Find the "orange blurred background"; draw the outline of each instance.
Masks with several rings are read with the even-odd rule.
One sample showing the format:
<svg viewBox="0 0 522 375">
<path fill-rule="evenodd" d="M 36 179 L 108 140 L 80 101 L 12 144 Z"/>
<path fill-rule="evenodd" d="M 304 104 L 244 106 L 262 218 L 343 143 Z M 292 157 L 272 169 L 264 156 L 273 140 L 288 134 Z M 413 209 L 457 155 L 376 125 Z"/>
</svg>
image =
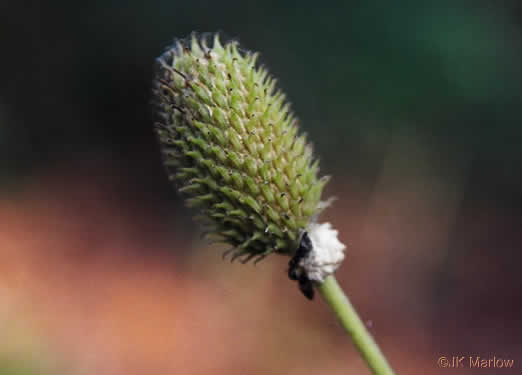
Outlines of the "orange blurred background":
<svg viewBox="0 0 522 375">
<path fill-rule="evenodd" d="M 0 203 L 0 259 L 1 301 L 0 322 L 13 337 L 23 337 L 15 347 L 25 360 L 39 361 L 38 353 L 70 374 L 143 374 L 168 373 L 199 374 L 242 373 L 246 374 L 289 373 L 365 373 L 365 366 L 320 298 L 310 303 L 286 277 L 287 258 L 273 256 L 255 266 L 222 261 L 220 245 L 206 246 L 180 225 L 169 223 L 172 212 L 148 204 L 152 198 L 145 192 L 126 187 L 131 179 L 106 164 L 61 166 L 27 183 L 22 192 L 8 193 Z M 510 217 L 486 205 L 474 208 L 467 218 L 458 214 L 459 191 L 420 192 L 415 186 L 396 186 L 384 168 L 380 181 L 372 193 L 357 191 L 349 181 L 335 181 L 326 191 L 340 198 L 323 216 L 339 228 L 341 240 L 348 244 L 347 257 L 337 276 L 399 374 L 442 373 L 436 362 L 441 355 L 495 355 L 517 360 L 520 356 L 520 299 L 496 260 L 482 257 L 460 259 L 443 253 L 449 238 L 456 235 L 464 247 L 485 246 L 492 229 L 506 237 L 519 235 L 516 227 L 510 227 Z M 438 275 L 456 268 L 449 285 L 439 285 Z M 0 344 L 10 349 L 10 339 Z M 438 288 L 450 288 L 443 294 Z"/>
</svg>

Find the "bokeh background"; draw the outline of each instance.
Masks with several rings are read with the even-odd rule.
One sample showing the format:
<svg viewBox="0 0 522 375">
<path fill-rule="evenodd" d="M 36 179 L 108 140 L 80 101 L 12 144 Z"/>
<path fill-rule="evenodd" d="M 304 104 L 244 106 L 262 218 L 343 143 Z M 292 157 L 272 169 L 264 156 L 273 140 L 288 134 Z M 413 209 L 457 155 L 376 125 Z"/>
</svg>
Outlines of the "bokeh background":
<svg viewBox="0 0 522 375">
<path fill-rule="evenodd" d="M 522 201 L 522 3 L 518 1 L 267 1 L 149 1 L 31 2 L 3 0 L 0 5 L 0 374 L 363 374 L 369 372 L 321 300 L 307 301 L 286 277 L 287 258 L 272 256 L 255 267 L 221 261 L 222 247 L 203 244 L 187 210 L 167 181 L 152 130 L 149 101 L 154 59 L 175 39 L 194 31 L 219 31 L 240 41 L 245 48 L 261 51 L 261 60 L 280 81 L 321 159 L 322 173 L 334 175 L 324 194 L 339 198 L 322 216 L 336 226 L 349 251 L 337 276 L 399 374 L 439 374 L 453 371 L 437 367 L 438 357 L 477 355 L 515 360 L 516 370 L 459 368 L 459 373 L 518 373 L 522 365 L 522 217 L 520 209 Z"/>
</svg>

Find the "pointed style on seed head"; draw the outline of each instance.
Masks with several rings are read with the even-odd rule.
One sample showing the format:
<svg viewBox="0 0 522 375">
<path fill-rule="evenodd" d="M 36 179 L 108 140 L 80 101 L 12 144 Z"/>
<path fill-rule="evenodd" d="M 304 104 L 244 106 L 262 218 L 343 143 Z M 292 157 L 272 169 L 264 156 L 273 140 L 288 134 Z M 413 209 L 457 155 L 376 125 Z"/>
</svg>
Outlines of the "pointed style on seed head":
<svg viewBox="0 0 522 375">
<path fill-rule="evenodd" d="M 320 202 L 321 192 L 329 178 L 317 178 L 318 162 L 313 160 L 312 149 L 304 135 L 298 136 L 297 120 L 290 110 L 284 94 L 275 87 L 276 80 L 268 75 L 265 69 L 256 65 L 258 54 L 240 50 L 236 42 L 221 43 L 216 33 L 210 48 L 206 39 L 193 35 L 187 40 L 175 42 L 157 61 L 158 66 L 153 89 L 157 119 L 155 126 L 168 174 L 185 196 L 187 205 L 198 209 L 201 217 L 208 225 L 207 235 L 233 245 L 232 259 L 247 261 L 254 258 L 258 261 L 273 252 L 292 255 L 299 246 L 300 237 L 324 205 Z"/>
</svg>

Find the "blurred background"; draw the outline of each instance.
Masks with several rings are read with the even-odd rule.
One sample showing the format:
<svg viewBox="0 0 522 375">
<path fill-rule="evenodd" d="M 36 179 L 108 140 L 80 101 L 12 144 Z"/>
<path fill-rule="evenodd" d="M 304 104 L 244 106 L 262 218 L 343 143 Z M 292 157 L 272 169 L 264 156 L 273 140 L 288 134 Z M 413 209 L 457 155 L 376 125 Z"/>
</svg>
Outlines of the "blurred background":
<svg viewBox="0 0 522 375">
<path fill-rule="evenodd" d="M 153 133 L 149 102 L 154 59 L 175 39 L 196 31 L 222 31 L 226 36 L 238 39 L 245 48 L 261 52 L 261 61 L 279 80 L 321 159 L 322 173 L 334 175 L 324 194 L 339 198 L 321 217 L 333 223 L 348 246 L 347 258 L 337 275 L 398 374 L 441 374 L 449 370 L 438 368 L 437 358 L 475 355 L 513 359 L 518 370 L 522 356 L 522 210 L 522 3 L 518 1 L 268 1 L 149 1 L 32 2 L 3 0 L 0 7 L 0 374 L 365 374 L 369 372 L 321 300 L 308 302 L 286 276 L 287 258 L 273 256 L 254 267 L 221 261 L 222 246 L 203 244 L 187 210 L 166 179 Z M 515 370 L 481 369 L 484 374 L 519 372 Z M 464 367 L 460 374 L 478 372 Z"/>
</svg>

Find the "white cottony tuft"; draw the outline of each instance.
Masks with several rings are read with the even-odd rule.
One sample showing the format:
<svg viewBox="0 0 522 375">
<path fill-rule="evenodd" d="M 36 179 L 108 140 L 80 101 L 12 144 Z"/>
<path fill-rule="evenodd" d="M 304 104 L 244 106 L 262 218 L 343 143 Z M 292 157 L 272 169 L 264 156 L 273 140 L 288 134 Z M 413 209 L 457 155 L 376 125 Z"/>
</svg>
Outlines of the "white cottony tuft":
<svg viewBox="0 0 522 375">
<path fill-rule="evenodd" d="M 332 228 L 329 222 L 321 224 L 313 223 L 308 226 L 307 231 L 313 246 L 309 254 L 298 263 L 305 271 L 309 279 L 314 281 L 323 282 L 326 277 L 334 273 L 336 269 L 340 266 L 344 258 L 345 245 L 338 240 L 338 231 Z"/>
</svg>

